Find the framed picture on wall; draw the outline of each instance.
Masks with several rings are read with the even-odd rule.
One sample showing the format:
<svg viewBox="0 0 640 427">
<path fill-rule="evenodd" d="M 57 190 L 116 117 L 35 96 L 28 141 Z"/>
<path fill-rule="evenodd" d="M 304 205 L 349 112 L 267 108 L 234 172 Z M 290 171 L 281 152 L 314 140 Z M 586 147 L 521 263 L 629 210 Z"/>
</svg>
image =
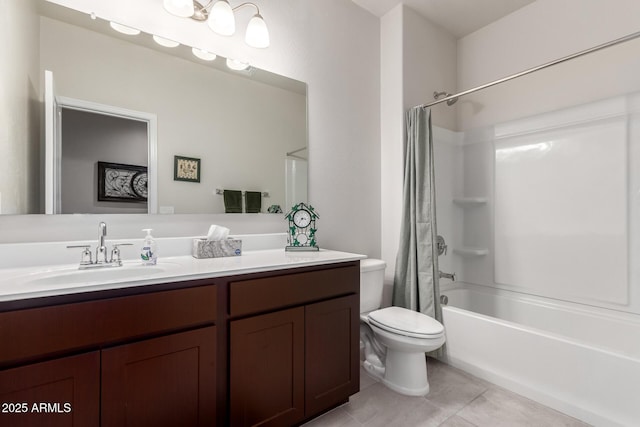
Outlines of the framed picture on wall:
<svg viewBox="0 0 640 427">
<path fill-rule="evenodd" d="M 105 162 L 98 162 L 98 201 L 131 202 L 147 202 L 148 190 L 148 174 L 146 166 L 131 165 Z"/>
<path fill-rule="evenodd" d="M 193 158 L 180 156 L 174 156 L 174 181 L 200 182 L 200 166 L 201 160 L 197 158 Z"/>
</svg>

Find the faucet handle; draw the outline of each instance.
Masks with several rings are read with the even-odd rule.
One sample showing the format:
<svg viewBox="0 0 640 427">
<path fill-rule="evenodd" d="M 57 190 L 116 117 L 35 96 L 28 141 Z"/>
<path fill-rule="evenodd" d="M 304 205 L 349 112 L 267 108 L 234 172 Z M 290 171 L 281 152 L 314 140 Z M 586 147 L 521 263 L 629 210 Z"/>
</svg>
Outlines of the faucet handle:
<svg viewBox="0 0 640 427">
<path fill-rule="evenodd" d="M 113 244 L 113 247 L 111 253 L 111 261 L 109 262 L 115 263 L 113 262 L 120 264 L 122 263 L 121 257 L 121 253 L 119 247 L 120 246 L 131 246 L 134 244 L 130 243 L 120 243 L 118 244 Z"/>
<path fill-rule="evenodd" d="M 92 255 L 90 249 L 91 245 L 70 245 L 66 247 L 69 248 L 84 248 L 83 252 L 82 252 L 80 265 L 88 265 L 92 264 Z"/>
</svg>

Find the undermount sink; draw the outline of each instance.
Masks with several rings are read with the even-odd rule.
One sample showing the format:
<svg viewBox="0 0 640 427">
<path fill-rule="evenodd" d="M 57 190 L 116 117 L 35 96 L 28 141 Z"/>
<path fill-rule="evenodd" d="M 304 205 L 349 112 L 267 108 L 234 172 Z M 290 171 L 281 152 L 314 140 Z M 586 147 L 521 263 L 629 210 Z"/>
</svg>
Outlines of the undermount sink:
<svg viewBox="0 0 640 427">
<path fill-rule="evenodd" d="M 176 264 L 166 263 L 148 266 L 138 264 L 126 265 L 119 267 L 112 267 L 96 268 L 88 270 L 68 269 L 39 273 L 24 281 L 33 286 L 67 285 L 105 283 L 109 282 L 135 280 L 167 272 L 177 266 Z"/>
</svg>

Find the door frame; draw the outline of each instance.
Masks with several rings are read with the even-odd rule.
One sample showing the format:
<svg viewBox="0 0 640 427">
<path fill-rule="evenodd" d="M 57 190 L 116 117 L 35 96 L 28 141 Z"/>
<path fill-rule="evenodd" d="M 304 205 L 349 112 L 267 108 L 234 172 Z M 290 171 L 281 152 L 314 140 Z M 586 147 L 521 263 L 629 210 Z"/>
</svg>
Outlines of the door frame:
<svg viewBox="0 0 640 427">
<path fill-rule="evenodd" d="M 148 179 L 148 195 L 147 200 L 148 214 L 158 214 L 158 182 L 157 159 L 157 115 L 149 113 L 68 97 L 56 96 L 57 129 L 61 129 L 61 113 L 63 108 L 122 118 L 146 123 L 147 127 L 148 153 L 148 163 L 147 167 Z M 51 191 L 55 192 L 47 200 L 53 199 L 60 200 L 59 180 L 53 179 L 56 184 L 52 186 L 47 186 L 47 192 Z M 50 171 L 59 171 L 61 166 L 61 155 L 56 155 L 46 160 L 56 163 Z M 62 141 L 61 135 L 58 131 L 58 138 L 54 138 L 53 153 L 60 153 Z M 47 214 L 56 213 L 61 213 L 61 206 L 58 202 L 54 209 L 49 209 L 51 205 L 47 205 Z"/>
</svg>

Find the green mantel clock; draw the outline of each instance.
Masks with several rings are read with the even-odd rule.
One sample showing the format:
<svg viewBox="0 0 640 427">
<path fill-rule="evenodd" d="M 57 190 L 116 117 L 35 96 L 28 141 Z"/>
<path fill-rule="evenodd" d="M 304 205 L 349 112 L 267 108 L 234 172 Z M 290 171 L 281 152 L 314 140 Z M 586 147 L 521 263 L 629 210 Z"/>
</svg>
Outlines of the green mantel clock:
<svg viewBox="0 0 640 427">
<path fill-rule="evenodd" d="M 313 207 L 304 203 L 297 203 L 285 217 L 288 221 L 288 244 L 285 249 L 287 251 L 319 251 L 315 236 L 317 230 L 315 224 L 315 220 L 320 216 L 315 212 Z"/>
</svg>

